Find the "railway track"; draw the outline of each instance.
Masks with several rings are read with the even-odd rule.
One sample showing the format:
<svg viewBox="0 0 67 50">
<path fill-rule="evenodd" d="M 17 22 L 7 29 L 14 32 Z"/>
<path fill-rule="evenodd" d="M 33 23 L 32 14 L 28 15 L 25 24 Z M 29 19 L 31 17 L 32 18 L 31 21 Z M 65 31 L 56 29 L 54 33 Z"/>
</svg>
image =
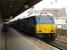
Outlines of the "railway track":
<svg viewBox="0 0 67 50">
<path fill-rule="evenodd" d="M 67 44 L 64 43 L 60 41 L 56 40 L 52 42 L 49 42 L 47 43 L 61 50 L 67 50 Z"/>
</svg>

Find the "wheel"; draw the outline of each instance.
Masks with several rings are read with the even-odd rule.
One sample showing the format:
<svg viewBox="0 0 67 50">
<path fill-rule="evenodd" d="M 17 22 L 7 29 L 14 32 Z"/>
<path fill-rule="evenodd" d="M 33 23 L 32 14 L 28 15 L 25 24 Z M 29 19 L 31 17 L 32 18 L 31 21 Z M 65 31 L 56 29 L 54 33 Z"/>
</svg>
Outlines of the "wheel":
<svg viewBox="0 0 67 50">
<path fill-rule="evenodd" d="M 55 32 L 54 34 L 51 34 L 50 37 L 50 41 L 54 41 L 56 37 L 56 36 Z"/>
<path fill-rule="evenodd" d="M 55 39 L 55 37 L 53 35 L 51 38 L 50 36 L 50 41 L 54 41 Z"/>
</svg>

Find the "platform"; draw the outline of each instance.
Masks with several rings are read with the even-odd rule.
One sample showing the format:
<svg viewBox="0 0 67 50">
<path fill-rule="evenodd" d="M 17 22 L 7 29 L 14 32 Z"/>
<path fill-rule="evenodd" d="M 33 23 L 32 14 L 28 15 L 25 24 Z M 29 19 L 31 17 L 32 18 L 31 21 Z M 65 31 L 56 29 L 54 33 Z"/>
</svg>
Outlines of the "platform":
<svg viewBox="0 0 67 50">
<path fill-rule="evenodd" d="M 5 45 L 5 41 L 4 40 L 5 40 L 5 37 L 1 36 L 5 34 L 0 34 L 0 50 L 5 50 L 6 49 L 6 50 L 60 50 L 48 44 L 46 44 L 45 42 L 43 42 L 35 38 L 22 34 L 11 28 L 9 28 L 8 32 L 7 32 L 7 34 L 6 34 L 6 45 Z M 1 43 L 2 40 L 3 42 Z M 5 47 L 5 46 L 7 46 Z"/>
</svg>

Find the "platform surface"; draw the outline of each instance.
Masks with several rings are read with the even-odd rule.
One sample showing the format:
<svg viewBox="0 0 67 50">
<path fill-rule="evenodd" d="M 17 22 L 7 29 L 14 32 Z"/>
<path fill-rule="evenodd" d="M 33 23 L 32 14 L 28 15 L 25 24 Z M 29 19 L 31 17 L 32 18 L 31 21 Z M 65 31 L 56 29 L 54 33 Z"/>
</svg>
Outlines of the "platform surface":
<svg viewBox="0 0 67 50">
<path fill-rule="evenodd" d="M 56 48 L 47 44 L 46 43 L 39 40 L 35 38 L 22 34 L 11 28 L 10 27 L 6 35 L 6 45 L 5 42 L 5 35 L 4 34 L 0 34 L 0 50 L 60 50 Z M 6 46 L 6 47 L 5 48 L 5 46 Z"/>
</svg>

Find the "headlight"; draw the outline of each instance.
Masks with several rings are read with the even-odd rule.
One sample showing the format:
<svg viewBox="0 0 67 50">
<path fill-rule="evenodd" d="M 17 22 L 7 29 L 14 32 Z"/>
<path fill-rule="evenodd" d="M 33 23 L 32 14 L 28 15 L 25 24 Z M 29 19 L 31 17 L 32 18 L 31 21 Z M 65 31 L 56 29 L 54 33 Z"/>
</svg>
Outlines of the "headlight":
<svg viewBox="0 0 67 50">
<path fill-rule="evenodd" d="M 62 28 L 62 25 L 57 25 L 57 28 Z"/>
<path fill-rule="evenodd" d="M 54 30 L 51 30 L 51 32 L 54 32 Z"/>
<path fill-rule="evenodd" d="M 38 31 L 41 32 L 41 30 Z"/>
<path fill-rule="evenodd" d="M 51 32 L 55 32 L 57 30 L 52 29 L 54 30 L 51 30 Z"/>
</svg>

